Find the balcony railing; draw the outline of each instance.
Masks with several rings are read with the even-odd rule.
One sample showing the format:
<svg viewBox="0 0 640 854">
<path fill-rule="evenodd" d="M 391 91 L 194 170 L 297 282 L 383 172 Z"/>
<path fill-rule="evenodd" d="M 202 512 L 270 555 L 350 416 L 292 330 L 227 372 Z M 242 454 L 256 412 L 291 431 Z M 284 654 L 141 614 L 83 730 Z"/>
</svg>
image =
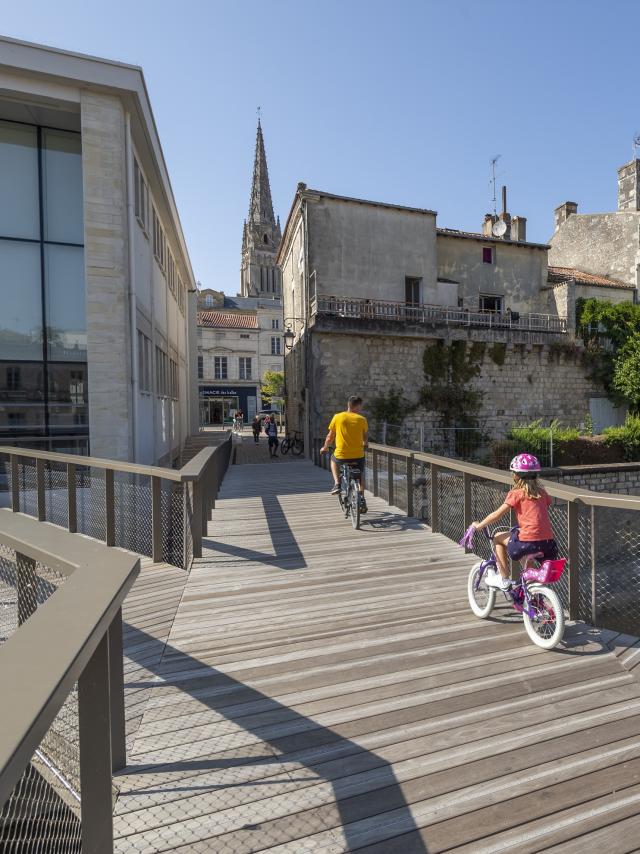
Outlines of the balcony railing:
<svg viewBox="0 0 640 854">
<path fill-rule="evenodd" d="M 567 332 L 567 322 L 565 318 L 540 313 L 524 314 L 512 312 L 474 311 L 460 308 L 425 304 L 417 305 L 397 302 L 340 297 L 320 296 L 311 300 L 311 316 L 322 314 L 346 318 L 373 320 L 387 320 L 423 324 L 433 324 L 464 327 L 478 327 L 491 329 L 529 331 L 561 334 Z"/>
</svg>

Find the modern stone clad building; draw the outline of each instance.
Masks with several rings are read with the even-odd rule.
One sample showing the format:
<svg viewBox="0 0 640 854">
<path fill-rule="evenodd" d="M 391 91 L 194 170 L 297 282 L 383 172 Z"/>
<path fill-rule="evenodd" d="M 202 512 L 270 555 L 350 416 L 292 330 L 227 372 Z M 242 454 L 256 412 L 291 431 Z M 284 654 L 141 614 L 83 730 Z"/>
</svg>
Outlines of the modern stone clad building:
<svg viewBox="0 0 640 854">
<path fill-rule="evenodd" d="M 170 463 L 197 421 L 194 278 L 142 72 L 136 67 L 0 37 L 0 288 L 3 296 L 0 323 L 0 441 L 148 463 Z"/>
<path fill-rule="evenodd" d="M 526 241 L 525 219 L 508 215 L 505 206 L 500 216 L 487 216 L 481 232 L 471 233 L 437 227 L 435 211 L 354 199 L 307 188 L 300 183 L 287 221 L 278 257 L 282 273 L 284 315 L 292 347 L 285 357 L 288 426 L 304 431 L 306 448 L 311 440 L 324 435 L 331 413 L 344 408 L 347 395 L 358 391 L 369 401 L 399 393 L 420 423 L 438 425 L 441 416 L 423 399 L 425 350 L 438 342 L 471 356 L 479 370 L 468 388 L 483 393 L 477 421 L 498 435 L 514 421 L 559 417 L 563 422 L 580 423 L 590 411 L 591 397 L 602 395 L 583 365 L 567 311 L 568 301 L 548 293 L 547 246 Z"/>
<path fill-rule="evenodd" d="M 549 264 L 559 269 L 561 275 L 574 281 L 576 296 L 594 297 L 615 302 L 637 300 L 637 289 L 639 285 L 640 253 L 640 160 L 635 159 L 618 169 L 618 210 L 606 213 L 578 214 L 578 204 L 567 201 L 555 209 L 555 231 L 550 241 Z"/>
</svg>

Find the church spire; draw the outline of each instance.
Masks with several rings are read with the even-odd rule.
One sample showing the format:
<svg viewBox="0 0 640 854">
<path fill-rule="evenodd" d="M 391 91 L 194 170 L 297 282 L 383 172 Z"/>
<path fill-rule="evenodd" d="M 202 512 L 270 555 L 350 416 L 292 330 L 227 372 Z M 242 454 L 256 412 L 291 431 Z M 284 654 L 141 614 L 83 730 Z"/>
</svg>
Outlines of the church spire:
<svg viewBox="0 0 640 854">
<path fill-rule="evenodd" d="M 252 186 L 249 210 L 249 221 L 253 224 L 265 223 L 272 226 L 276 225 L 273 208 L 262 128 L 260 118 L 258 120 Z"/>
<path fill-rule="evenodd" d="M 260 296 L 267 295 L 273 298 L 280 296 L 281 290 L 279 269 L 274 265 L 281 238 L 280 222 L 274 216 L 263 134 L 260 118 L 258 118 L 253 173 L 248 218 L 244 221 L 243 231 L 241 273 L 241 296 Z"/>
</svg>

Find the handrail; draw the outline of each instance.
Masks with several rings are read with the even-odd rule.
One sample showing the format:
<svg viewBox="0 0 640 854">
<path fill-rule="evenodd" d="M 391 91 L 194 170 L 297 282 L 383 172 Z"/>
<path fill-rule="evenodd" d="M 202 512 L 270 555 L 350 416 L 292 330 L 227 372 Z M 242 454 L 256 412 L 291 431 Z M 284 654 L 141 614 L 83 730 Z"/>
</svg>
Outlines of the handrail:
<svg viewBox="0 0 640 854">
<path fill-rule="evenodd" d="M 74 536 L 57 527 L 5 509 L 0 511 L 0 541 L 26 557 L 56 568 L 68 576 L 66 582 L 55 592 L 46 606 L 36 610 L 0 648 L 0 683 L 13 693 L 13 700 L 4 704 L 2 726 L 0 730 L 0 804 L 4 804 L 71 690 L 119 614 L 119 610 L 140 569 L 139 557 L 122 551 L 109 549 L 98 542 Z"/>
<path fill-rule="evenodd" d="M 79 467 L 88 467 L 125 472 L 142 475 L 160 477 L 166 480 L 180 483 L 192 481 L 198 478 L 201 471 L 208 461 L 211 455 L 204 455 L 205 451 L 215 452 L 219 445 L 203 449 L 188 463 L 179 470 L 158 466 L 153 466 L 108 459 L 32 449 L 24 449 L 11 446 L 0 446 L 0 454 L 12 455 L 30 459 L 40 459 L 48 461 L 75 465 Z M 228 439 L 229 431 L 227 431 L 222 444 Z M 193 465 L 197 461 L 201 462 L 200 468 Z"/>
</svg>

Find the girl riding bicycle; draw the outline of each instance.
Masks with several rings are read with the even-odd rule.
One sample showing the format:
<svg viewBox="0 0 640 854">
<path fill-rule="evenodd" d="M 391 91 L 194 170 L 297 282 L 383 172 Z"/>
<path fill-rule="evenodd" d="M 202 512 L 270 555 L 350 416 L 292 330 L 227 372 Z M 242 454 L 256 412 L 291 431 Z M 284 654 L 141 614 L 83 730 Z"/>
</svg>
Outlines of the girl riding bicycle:
<svg viewBox="0 0 640 854">
<path fill-rule="evenodd" d="M 558 551 L 549 517 L 548 508 L 553 500 L 539 484 L 537 478 L 542 466 L 535 456 L 526 453 L 515 456 L 509 467 L 513 474 L 513 486 L 500 507 L 480 522 L 474 522 L 472 526 L 475 530 L 480 530 L 496 522 L 513 508 L 516 515 L 517 525 L 509 531 L 495 534 L 493 538 L 496 556 L 498 561 L 499 573 L 487 570 L 486 585 L 506 590 L 511 586 L 508 558 L 518 561 L 531 554 L 541 554 L 545 560 L 553 560 L 557 558 Z"/>
</svg>

